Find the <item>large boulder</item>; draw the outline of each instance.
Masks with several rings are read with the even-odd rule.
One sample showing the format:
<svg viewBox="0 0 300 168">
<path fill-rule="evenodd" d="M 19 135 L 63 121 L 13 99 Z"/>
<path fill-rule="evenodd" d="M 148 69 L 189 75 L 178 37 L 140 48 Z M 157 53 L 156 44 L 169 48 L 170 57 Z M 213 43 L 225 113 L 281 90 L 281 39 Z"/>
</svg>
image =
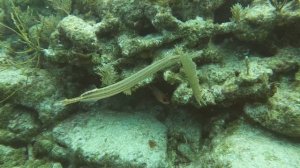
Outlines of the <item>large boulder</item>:
<svg viewBox="0 0 300 168">
<path fill-rule="evenodd" d="M 231 125 L 222 132 L 213 137 L 211 142 L 207 142 L 209 143 L 206 150 L 204 150 L 204 154 L 201 161 L 201 165 L 205 165 L 202 167 L 228 167 L 233 168 L 248 167 L 259 167 L 261 168 L 278 167 L 292 168 L 300 166 L 300 143 L 296 143 L 287 139 L 280 137 L 275 136 L 271 133 L 261 129 L 261 128 L 252 126 L 245 122 L 246 121 L 239 120 Z"/>
<path fill-rule="evenodd" d="M 167 147 L 167 134 L 166 127 L 151 115 L 146 113 L 134 113 L 110 111 L 99 111 L 95 110 L 90 112 L 77 114 L 58 125 L 53 129 L 53 136 L 56 141 L 61 144 L 65 144 L 70 151 L 74 151 L 77 156 L 86 164 L 90 164 L 100 166 L 123 167 L 167 167 L 167 157 L 166 153 Z"/>
<path fill-rule="evenodd" d="M 245 111 L 247 115 L 255 121 L 259 123 L 267 128 L 279 133 L 292 137 L 300 137 L 300 93 L 295 90 L 297 89 L 284 88 L 278 88 L 276 94 L 272 97 L 265 103 L 251 103 L 253 104 L 248 103 L 245 107 Z"/>
</svg>

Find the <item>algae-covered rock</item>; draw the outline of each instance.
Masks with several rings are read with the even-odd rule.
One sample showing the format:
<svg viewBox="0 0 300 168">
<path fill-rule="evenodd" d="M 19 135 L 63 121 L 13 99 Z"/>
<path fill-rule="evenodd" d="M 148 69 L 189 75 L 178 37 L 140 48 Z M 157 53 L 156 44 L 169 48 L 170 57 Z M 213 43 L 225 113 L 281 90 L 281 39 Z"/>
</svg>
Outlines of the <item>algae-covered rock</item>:
<svg viewBox="0 0 300 168">
<path fill-rule="evenodd" d="M 68 163 L 72 162 L 72 159 L 74 159 L 66 147 L 63 146 L 56 143 L 53 139 L 53 138 L 49 132 L 46 132 L 41 134 L 35 138 L 35 143 L 33 144 L 32 151 L 33 155 L 38 157 L 40 158 L 47 157 L 51 159 L 52 160 L 62 163 Z"/>
<path fill-rule="evenodd" d="M 262 168 L 277 167 L 290 167 L 288 168 L 298 167 L 300 163 L 300 143 L 296 143 L 285 138 L 277 137 L 266 131 L 265 131 L 258 127 L 253 126 L 243 121 L 239 121 L 231 124 L 225 131 L 221 132 L 211 139 L 205 150 L 204 156 L 202 156 L 200 162 L 203 167 L 226 167 L 230 168 L 249 167 L 258 167 Z"/>
<path fill-rule="evenodd" d="M 38 132 L 40 126 L 38 121 L 35 118 L 31 111 L 22 107 L 18 107 L 11 104 L 6 104 L 1 107 L 0 108 L 0 135 L 1 133 L 0 139 L 0 143 L 5 144 L 26 143 L 30 142 L 32 139 Z"/>
<path fill-rule="evenodd" d="M 61 38 L 65 38 L 64 37 L 68 40 L 74 45 L 78 47 L 83 47 L 94 46 L 97 41 L 96 35 L 95 33 L 96 29 L 90 24 L 86 22 L 77 16 L 69 15 L 59 22 L 58 26 L 58 30 L 61 35 Z"/>
<path fill-rule="evenodd" d="M 0 7 L 0 23 L 4 23 L 3 22 L 5 18 L 5 12 L 2 7 L 1 9 Z M 4 33 L 5 29 L 2 25 L 0 28 L 0 32 L 1 34 Z M 0 3 L 1 3 L 1 2 L 0 1 Z"/>
<path fill-rule="evenodd" d="M 27 76 L 26 75 L 21 72 L 23 72 L 22 69 L 20 69 L 12 67 L 13 68 L 2 68 L 2 70 L 0 72 L 0 87 L 1 99 L 2 100 L 6 99 L 10 94 L 8 93 L 12 93 L 20 89 L 25 85 L 27 80 Z"/>
<path fill-rule="evenodd" d="M 238 38 L 243 40 L 245 41 L 249 41 L 264 42 L 269 36 L 272 31 L 273 28 L 276 24 L 276 20 L 277 16 L 272 7 L 272 6 L 267 3 L 263 3 L 263 4 L 260 3 L 244 9 L 242 9 L 239 20 L 237 26 L 238 27 L 236 33 L 235 33 Z M 252 24 L 256 26 L 251 26 Z"/>
<path fill-rule="evenodd" d="M 247 104 L 245 107 L 245 111 L 248 116 L 259 123 L 267 128 L 279 133 L 289 136 L 294 137 L 300 137 L 300 93 L 288 88 L 278 88 L 276 94 L 272 97 L 265 103 L 259 103 Z"/>
<path fill-rule="evenodd" d="M 299 24 L 297 24 L 300 18 L 300 6 L 298 1 L 262 1 L 253 1 L 248 7 L 242 7 L 239 3 L 231 8 L 232 16 L 232 23 L 236 23 L 235 24 L 233 32 L 234 36 L 243 41 L 251 42 L 256 46 L 258 51 L 265 55 L 274 55 L 277 51 L 277 46 L 279 43 L 283 44 L 288 42 L 297 43 L 298 39 L 299 31 Z"/>
<path fill-rule="evenodd" d="M 0 145 L 0 154 L 1 152 L 0 159 L 0 167 L 10 167 L 19 166 L 23 165 L 26 160 L 26 155 L 24 155 L 25 151 L 25 148 L 14 149 L 14 148 L 2 145 Z"/>
<path fill-rule="evenodd" d="M 89 111 L 88 114 L 82 113 L 74 116 L 64 121 L 53 129 L 53 136 L 56 141 L 68 147 L 70 151 L 74 151 L 83 162 L 87 164 L 91 164 L 100 166 L 123 167 L 167 167 L 167 159 L 166 152 L 167 148 L 166 129 L 163 125 L 150 115 L 138 112 L 134 113 L 110 111 Z"/>
<path fill-rule="evenodd" d="M 150 35 L 143 37 L 131 37 L 127 35 L 121 35 L 118 39 L 118 44 L 122 51 L 122 54 L 125 56 L 130 56 L 139 53 L 143 51 L 148 51 L 153 50 L 174 39 L 174 36 L 172 39 L 172 36 L 160 36 Z"/>
<path fill-rule="evenodd" d="M 59 163 L 52 162 L 48 161 L 35 159 L 28 155 L 26 148 L 14 148 L 6 146 L 0 145 L 0 154 L 1 152 L 0 159 L 0 167 L 6 168 L 17 167 L 26 167 L 24 168 L 30 167 L 49 168 L 62 168 L 62 165 Z"/>
<path fill-rule="evenodd" d="M 255 101 L 251 103 L 249 101 L 245 106 L 245 111 L 248 116 L 255 121 L 259 123 L 265 127 L 278 133 L 293 137 L 300 137 L 300 106 L 298 80 L 297 73 L 294 72 L 298 70 L 299 64 L 299 58 L 293 56 L 291 55 L 296 55 L 299 51 L 298 49 L 294 50 L 286 49 L 279 52 L 277 57 L 269 58 L 266 60 L 266 66 L 272 69 L 274 73 L 274 77 L 281 79 L 275 83 L 277 84 L 273 84 L 272 89 L 276 93 L 271 97 L 262 102 Z M 288 74 L 288 77 L 282 77 Z"/>
<path fill-rule="evenodd" d="M 18 68 L 13 66 L 8 68 L 4 68 L 0 73 L 0 86 L 1 100 L 4 101 L 10 100 L 15 104 L 21 105 L 25 107 L 31 108 L 36 110 L 39 116 L 39 119 L 44 123 L 48 123 L 53 122 L 53 119 L 56 118 L 62 114 L 65 108 L 57 101 L 62 98 L 62 93 L 59 89 L 58 83 L 56 78 L 47 71 L 41 69 L 33 68 Z"/>
<path fill-rule="evenodd" d="M 168 129 L 168 155 L 170 159 L 172 159 L 173 163 L 180 164 L 188 164 L 196 160 L 198 152 L 200 151 L 200 145 L 202 142 L 202 123 L 200 119 L 202 117 L 197 117 L 196 115 L 191 113 L 191 111 L 182 109 L 171 111 L 171 112 L 166 119 L 166 121 L 164 122 Z"/>
</svg>

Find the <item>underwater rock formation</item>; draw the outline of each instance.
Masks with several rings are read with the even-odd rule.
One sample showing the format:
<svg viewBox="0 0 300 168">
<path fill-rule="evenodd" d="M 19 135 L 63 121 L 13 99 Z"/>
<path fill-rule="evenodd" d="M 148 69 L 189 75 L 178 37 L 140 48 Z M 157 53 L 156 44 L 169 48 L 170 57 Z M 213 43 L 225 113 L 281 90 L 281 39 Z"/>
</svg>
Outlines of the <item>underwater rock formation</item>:
<svg viewBox="0 0 300 168">
<path fill-rule="evenodd" d="M 30 142 L 32 137 L 38 134 L 38 130 L 40 126 L 40 125 L 32 114 L 32 111 L 19 107 L 9 104 L 4 104 L 0 109 L 0 118 L 1 123 L 0 128 L 0 143 L 2 144 L 6 144 L 13 145 L 18 143 L 23 144 Z"/>
<path fill-rule="evenodd" d="M 83 48 L 81 47 L 86 48 L 93 47 L 97 43 L 97 39 L 95 33 L 95 27 L 87 23 L 83 20 L 78 17 L 70 15 L 60 21 L 57 28 L 60 35 L 60 39 L 64 38 L 68 41 L 72 42 L 73 47 Z"/>
<path fill-rule="evenodd" d="M 299 97 L 300 97 L 299 93 L 292 90 L 287 89 L 281 90 L 283 89 L 277 89 L 277 93 L 267 101 L 269 102 L 265 104 L 260 103 L 247 105 L 245 108 L 246 113 L 254 120 L 258 122 L 267 128 L 279 133 L 284 134 L 291 137 L 300 137 L 300 113 L 299 115 L 300 106 Z"/>
<path fill-rule="evenodd" d="M 262 163 L 266 166 L 281 167 L 299 165 L 298 152 L 299 144 L 290 139 L 285 139 L 282 135 L 299 139 L 300 135 L 299 116 L 300 56 L 300 4 L 299 0 L 170 0 L 49 0 L 45 1 L 33 0 L 0 0 L 0 149 L 5 156 L 0 155 L 0 167 L 36 167 L 41 166 L 76 167 L 219 167 L 242 165 L 252 167 Z M 273 148 L 278 148 L 278 153 L 273 152 Z M 241 159 L 235 161 L 231 156 Z M 253 157 L 256 162 L 249 162 Z"/>
<path fill-rule="evenodd" d="M 283 165 L 287 167 L 296 167 L 300 164 L 299 155 L 299 143 L 289 142 L 289 139 L 279 138 L 265 131 L 260 128 L 254 127 L 246 123 L 242 120 L 238 121 L 233 123 L 227 128 L 222 132 L 211 140 L 210 145 L 204 150 L 205 152 L 198 163 L 204 164 L 208 167 L 231 167 L 235 168 L 240 167 L 253 167 L 257 166 L 262 167 L 280 167 Z"/>
<path fill-rule="evenodd" d="M 56 162 L 51 162 L 44 160 L 39 160 L 30 158 L 34 156 L 28 156 L 27 152 L 26 154 L 27 149 L 25 148 L 20 148 L 16 149 L 8 146 L 0 145 L 0 149 L 1 155 L 0 157 L 1 167 L 17 167 L 21 166 L 26 167 L 48 167 L 59 168 L 63 168 L 63 167 L 60 163 Z M 27 158 L 29 157 L 30 159 Z"/>
<path fill-rule="evenodd" d="M 278 88 L 276 93 L 273 97 L 269 98 L 268 102 L 263 104 L 264 103 L 258 103 L 250 104 L 246 105 L 245 110 L 246 114 L 254 120 L 258 122 L 267 128 L 279 133 L 292 137 L 300 137 L 300 97 L 299 92 L 294 91 L 295 88 L 289 88 L 281 89 L 283 88 Z"/>
<path fill-rule="evenodd" d="M 61 144 L 64 144 L 73 151 L 77 151 L 77 157 L 80 157 L 89 164 L 104 165 L 114 167 L 126 167 L 130 166 L 139 167 L 168 167 L 166 152 L 167 147 L 166 136 L 166 127 L 150 115 L 148 115 L 138 112 L 126 113 L 128 112 L 103 111 L 99 112 L 96 111 L 92 112 L 87 112 L 89 115 L 82 113 L 68 119 L 55 127 L 53 131 L 53 136 L 55 140 Z"/>
<path fill-rule="evenodd" d="M 51 74 L 46 71 L 40 69 L 32 68 L 18 68 L 12 66 L 11 68 L 7 68 L 0 72 L 1 79 L 0 82 L 0 86 L 2 94 L 2 99 L 11 98 L 12 102 L 17 105 L 21 105 L 36 111 L 41 122 L 46 123 L 52 123 L 59 116 L 63 114 L 65 109 L 58 103 L 56 99 L 61 99 L 62 95 L 57 82 L 55 78 Z"/>
</svg>

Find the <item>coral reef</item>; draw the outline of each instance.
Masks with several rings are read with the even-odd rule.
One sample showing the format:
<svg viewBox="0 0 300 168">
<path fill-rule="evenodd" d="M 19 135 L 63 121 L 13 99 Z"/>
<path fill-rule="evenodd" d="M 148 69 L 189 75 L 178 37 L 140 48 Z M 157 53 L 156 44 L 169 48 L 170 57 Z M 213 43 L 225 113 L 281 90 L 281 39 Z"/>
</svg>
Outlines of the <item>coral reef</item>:
<svg viewBox="0 0 300 168">
<path fill-rule="evenodd" d="M 300 161 L 299 158 L 299 143 L 289 142 L 289 140 L 284 138 L 279 138 L 265 131 L 260 128 L 254 127 L 248 124 L 242 119 L 232 123 L 229 127 L 213 138 L 211 144 L 205 149 L 202 158 L 197 162 L 203 164 L 208 165 L 208 167 L 252 167 L 256 166 L 263 167 L 281 167 L 283 164 L 287 167 L 297 167 Z"/>
<path fill-rule="evenodd" d="M 276 94 L 269 98 L 267 102 L 263 102 L 248 103 L 245 107 L 245 111 L 248 116 L 265 127 L 276 132 L 292 137 L 300 137 L 300 128 L 299 124 L 300 116 L 299 112 L 300 104 L 299 86 L 297 86 L 297 72 L 295 75 L 295 81 L 289 81 L 288 79 L 284 78 L 279 81 L 276 87 Z"/>
<path fill-rule="evenodd" d="M 0 167 L 104 167 L 204 167 L 224 167 L 255 166 L 260 162 L 267 166 L 279 167 L 299 165 L 298 149 L 299 143 L 293 142 L 300 137 L 299 101 L 300 75 L 300 0 L 189 0 L 83 0 L 79 1 L 71 0 L 0 0 L 0 152 Z M 274 154 L 272 147 L 277 148 L 281 152 Z M 256 162 L 250 165 L 249 158 L 254 158 Z M 238 162 L 231 157 L 243 158 Z M 238 150 L 246 146 L 248 150 Z"/>
</svg>

